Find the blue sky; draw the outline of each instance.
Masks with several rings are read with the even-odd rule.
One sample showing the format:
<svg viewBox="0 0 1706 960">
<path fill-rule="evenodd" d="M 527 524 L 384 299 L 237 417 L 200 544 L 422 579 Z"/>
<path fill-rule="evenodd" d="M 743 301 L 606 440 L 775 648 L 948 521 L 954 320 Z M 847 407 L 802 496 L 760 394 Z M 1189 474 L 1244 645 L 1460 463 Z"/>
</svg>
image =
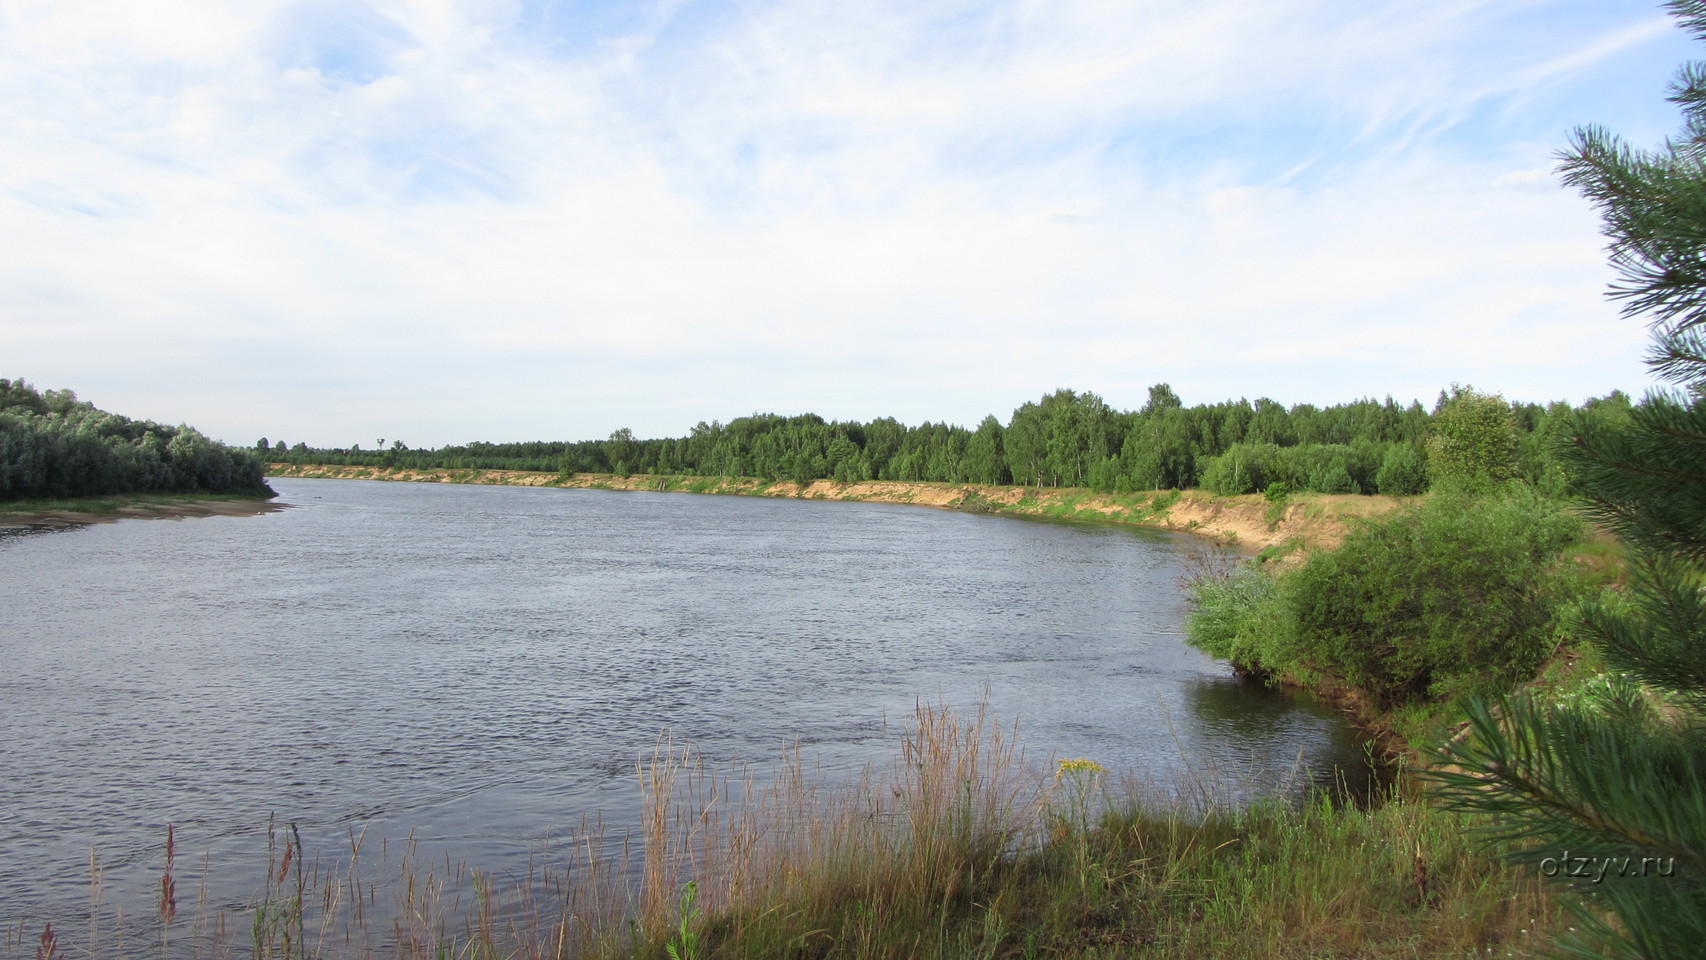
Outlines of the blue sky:
<svg viewBox="0 0 1706 960">
<path fill-rule="evenodd" d="M 266 437 L 323 445 L 599 438 L 624 425 L 642 436 L 682 435 L 696 422 L 762 411 L 972 423 L 1063 386 L 1099 392 L 1116 408 L 1140 407 L 1150 383 L 1169 381 L 1188 403 L 1267 396 L 1288 404 L 1387 396 L 1428 401 L 1454 381 L 1536 402 L 1644 389 L 1645 330 L 1602 296 L 1610 277 L 1595 212 L 1551 172 L 1572 128 L 1594 122 L 1650 147 L 1679 127 L 1664 90 L 1678 65 L 1703 53 L 1654 4 L 1616 0 L 1321 0 L 669 3 L 206 0 L 0 0 L 0 375 L 65 388 L 124 415 L 191 424 L 231 443 Z"/>
</svg>

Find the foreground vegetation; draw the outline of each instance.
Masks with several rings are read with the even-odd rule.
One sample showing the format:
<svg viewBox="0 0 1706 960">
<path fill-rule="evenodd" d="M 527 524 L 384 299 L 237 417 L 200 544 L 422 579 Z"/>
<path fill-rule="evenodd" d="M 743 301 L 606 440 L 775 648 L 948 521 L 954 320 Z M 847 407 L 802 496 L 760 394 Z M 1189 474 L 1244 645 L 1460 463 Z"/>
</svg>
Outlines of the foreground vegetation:
<svg viewBox="0 0 1706 960">
<path fill-rule="evenodd" d="M 1626 590 L 1588 590 L 1555 559 L 1570 537 L 1567 524 L 1528 490 L 1506 486 L 1476 455 L 1458 457 L 1454 503 L 1437 497 L 1421 508 L 1371 523 L 1337 551 L 1274 579 L 1245 571 L 1205 587 L 1194 624 L 1200 643 L 1266 672 L 1331 676 L 1389 703 L 1469 693 L 1456 707 L 1467 719 L 1430 776 L 1444 811 L 1483 818 L 1479 834 L 1508 861 L 1551 877 L 1572 922 L 1553 945 L 1574 956 L 1651 960 L 1698 957 L 1706 940 L 1706 271 L 1706 63 L 1685 67 L 1671 91 L 1687 115 L 1684 132 L 1655 152 L 1640 151 L 1600 128 L 1578 130 L 1562 170 L 1601 210 L 1627 315 L 1648 320 L 1655 335 L 1648 366 L 1677 392 L 1655 392 L 1621 418 L 1571 417 L 1558 445 L 1558 461 L 1590 517 L 1615 534 L 1624 551 Z M 1531 684 L 1511 694 L 1555 636 L 1554 650 L 1570 642 L 1605 669 L 1567 693 Z M 1706 40 L 1706 0 L 1676 0 L 1667 6 L 1698 39 Z"/>
<path fill-rule="evenodd" d="M 1706 932 L 1706 725 L 1706 670 L 1702 670 L 1706 525 L 1684 506 L 1706 487 L 1706 459 L 1700 458 L 1706 398 L 1679 403 L 1657 396 L 1616 432 L 1598 433 L 1583 421 L 1565 458 L 1596 459 L 1576 474 L 1592 498 L 1590 514 L 1620 536 L 1588 541 L 1574 505 L 1543 496 L 1530 485 L 1468 470 L 1453 485 L 1386 514 L 1357 521 L 1338 548 L 1310 552 L 1288 565 L 1224 563 L 1193 582 L 1196 604 L 1187 626 L 1192 643 L 1258 677 L 1340 695 L 1411 748 L 1443 809 L 1434 816 L 1468 815 L 1461 823 L 1508 862 L 1551 879 L 1570 920 L 1551 940 L 1582 957 L 1695 957 Z M 1658 469 L 1638 452 L 1679 443 L 1686 449 Z M 1443 743 L 1444 764 L 1426 748 Z"/>
<path fill-rule="evenodd" d="M 1559 944 L 1577 955 L 1645 959 L 1698 957 L 1706 940 L 1706 271 L 1706 63 L 1684 67 L 1670 91 L 1686 116 L 1682 133 L 1655 151 L 1637 150 L 1601 128 L 1578 130 L 1562 171 L 1601 211 L 1626 315 L 1647 320 L 1654 334 L 1648 367 L 1660 381 L 1678 389 L 1653 394 L 1623 424 L 1579 423 L 1563 456 L 1593 517 L 1614 531 L 1630 553 L 1628 590 L 1584 605 L 1576 619 L 1581 633 L 1610 668 L 1598 702 L 1526 696 L 1479 698 L 1468 702 L 1469 732 L 1449 749 L 1456 768 L 1439 773 L 1442 797 L 1452 809 L 1494 817 L 1491 837 L 1506 846 L 1514 863 L 1601 867 L 1601 881 L 1562 880 L 1579 931 Z M 1706 1 L 1676 0 L 1667 6 L 1698 40 L 1706 40 Z"/>
<path fill-rule="evenodd" d="M 1218 802 L 1212 781 L 1165 797 L 1131 779 L 1118 784 L 1093 760 L 1067 760 L 1039 770 L 1021 762 L 1014 731 L 987 715 L 920 708 L 892 769 L 841 791 L 810 782 L 796 754 L 765 779 L 718 776 L 687 751 L 665 742 L 637 771 L 646 804 L 643 831 L 629 860 L 592 835 L 560 842 L 527 877 L 504 882 L 465 866 L 423 863 L 407 852 L 397 864 L 376 864 L 356 839 L 342 856 L 314 857 L 284 824 L 275 826 L 269 864 L 257 864 L 257 896 L 240 914 L 227 915 L 175 887 L 173 852 L 167 846 L 155 916 L 10 930 L 9 956 L 503 957 L 682 958 L 894 957 L 1449 958 L 1524 956 L 1561 922 L 1533 871 L 1509 869 L 1468 839 L 1464 819 L 1399 796 L 1367 809 L 1317 798 L 1242 805 Z"/>
</svg>

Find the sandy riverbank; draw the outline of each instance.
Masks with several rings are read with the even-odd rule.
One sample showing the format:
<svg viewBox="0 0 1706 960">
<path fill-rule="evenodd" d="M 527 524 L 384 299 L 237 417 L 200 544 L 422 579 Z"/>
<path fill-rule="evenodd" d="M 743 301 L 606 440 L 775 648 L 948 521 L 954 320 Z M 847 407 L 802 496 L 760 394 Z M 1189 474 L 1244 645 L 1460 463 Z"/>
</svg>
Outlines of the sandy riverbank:
<svg viewBox="0 0 1706 960">
<path fill-rule="evenodd" d="M 1122 523 L 1189 532 L 1254 549 L 1291 547 L 1310 548 L 1337 545 L 1352 518 L 1385 513 L 1401 503 L 1397 498 L 1374 496 L 1299 494 L 1277 508 L 1258 495 L 1219 497 L 1201 491 L 1105 494 L 1074 488 L 1040 488 L 898 481 L 841 482 L 820 480 L 803 485 L 794 482 L 688 476 L 629 476 L 578 474 L 566 478 L 554 473 L 496 470 L 418 470 L 347 466 L 270 464 L 268 476 L 539 486 L 597 489 L 666 491 L 910 504 L 985 513 Z"/>
<path fill-rule="evenodd" d="M 100 505 L 98 509 L 10 509 L 0 506 L 0 529 L 37 529 L 71 527 L 97 523 L 108 523 L 126 519 L 178 519 L 218 516 L 254 516 L 285 509 L 287 505 L 264 499 L 181 500 L 168 498 L 131 500 L 115 497 L 95 502 Z"/>
</svg>

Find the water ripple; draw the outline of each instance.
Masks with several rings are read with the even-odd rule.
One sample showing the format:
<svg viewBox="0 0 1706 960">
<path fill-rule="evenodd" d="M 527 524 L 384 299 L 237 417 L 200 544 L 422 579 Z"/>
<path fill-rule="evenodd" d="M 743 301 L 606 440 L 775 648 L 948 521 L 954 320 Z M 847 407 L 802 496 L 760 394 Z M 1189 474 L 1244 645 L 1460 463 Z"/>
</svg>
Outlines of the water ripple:
<svg viewBox="0 0 1706 960">
<path fill-rule="evenodd" d="M 665 729 L 717 762 L 766 761 L 796 743 L 834 772 L 889 760 L 916 699 L 973 704 L 987 687 L 996 710 L 1018 715 L 1028 753 L 1095 757 L 1127 772 L 1176 766 L 1181 752 L 1252 786 L 1304 754 L 1322 770 L 1356 750 L 1334 717 L 1232 682 L 1224 668 L 1180 643 L 1179 538 L 1169 534 L 1045 524 L 888 505 L 292 479 L 273 482 L 294 509 L 258 517 L 108 524 L 47 535 L 0 536 L 0 722 L 9 743 L 0 757 L 0 923 L 64 919 L 87 909 L 90 848 L 101 862 L 106 903 L 145 916 L 158 878 L 166 823 L 175 824 L 181 861 L 205 858 L 212 901 L 241 903 L 265 866 L 268 817 L 299 824 L 307 842 L 335 852 L 365 827 L 368 843 L 416 838 L 450 844 L 499 874 L 524 869 L 531 847 L 603 809 L 607 836 L 619 836 L 635 815 L 634 763 Z"/>
</svg>

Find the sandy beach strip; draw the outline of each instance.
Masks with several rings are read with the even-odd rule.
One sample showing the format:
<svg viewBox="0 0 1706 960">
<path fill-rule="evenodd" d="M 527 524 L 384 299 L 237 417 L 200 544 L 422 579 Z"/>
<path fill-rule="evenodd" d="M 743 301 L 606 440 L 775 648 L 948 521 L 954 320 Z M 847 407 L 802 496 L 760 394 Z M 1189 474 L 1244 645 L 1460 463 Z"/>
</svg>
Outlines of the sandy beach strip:
<svg viewBox="0 0 1706 960">
<path fill-rule="evenodd" d="M 1413 498 L 1354 495 L 1297 494 L 1277 507 L 1258 494 L 1223 497 L 1195 490 L 1177 494 L 1099 494 L 1075 488 L 1041 488 L 919 481 L 875 481 L 845 482 L 817 479 L 806 483 L 748 478 L 583 474 L 574 475 L 490 469 L 423 469 L 269 463 L 268 476 L 387 481 L 539 486 L 638 491 L 677 492 L 892 503 L 1005 514 L 1010 516 L 1092 520 L 1185 532 L 1254 550 L 1285 546 L 1308 549 L 1334 546 L 1341 542 L 1353 518 L 1382 514 Z M 1165 505 L 1151 506 L 1158 496 Z"/>
<path fill-rule="evenodd" d="M 285 509 L 288 505 L 267 499 L 199 500 L 146 500 L 126 501 L 121 497 L 112 497 L 113 501 L 123 504 L 110 511 L 91 511 L 40 509 L 9 510 L 5 504 L 0 504 L 0 529 L 48 529 L 72 527 L 130 519 L 177 519 L 219 516 L 235 517 L 260 515 Z"/>
</svg>

